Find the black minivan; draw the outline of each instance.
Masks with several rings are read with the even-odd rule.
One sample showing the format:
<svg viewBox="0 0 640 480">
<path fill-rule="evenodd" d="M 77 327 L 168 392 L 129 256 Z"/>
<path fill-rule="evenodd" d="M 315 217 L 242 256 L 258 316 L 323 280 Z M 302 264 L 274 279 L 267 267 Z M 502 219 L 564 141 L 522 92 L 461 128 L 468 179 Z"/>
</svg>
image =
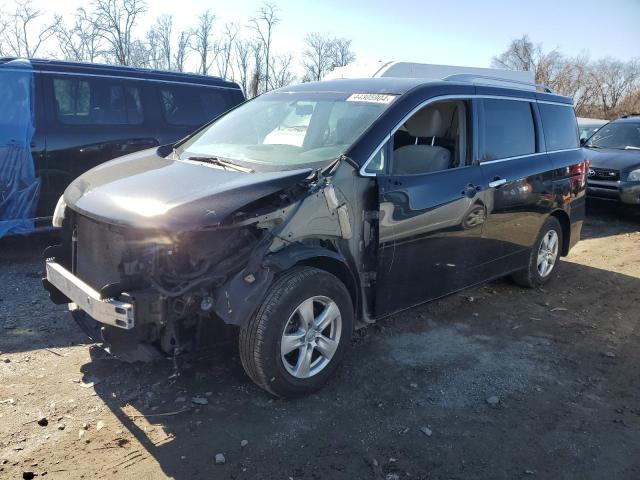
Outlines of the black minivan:
<svg viewBox="0 0 640 480">
<path fill-rule="evenodd" d="M 290 86 L 260 96 L 232 110 L 182 142 L 125 156 L 86 172 L 69 186 L 57 206 L 53 222 L 62 227 L 62 243 L 47 250 L 45 286 L 54 302 L 67 303 L 80 327 L 124 357 L 157 349 L 171 356 L 192 348 L 202 325 L 216 323 L 239 326 L 239 354 L 248 375 L 261 387 L 278 396 L 307 394 L 331 379 L 349 344 L 353 329 L 402 310 L 507 274 L 527 288 L 550 280 L 560 260 L 579 239 L 585 212 L 586 161 L 580 148 L 572 99 L 534 88 L 487 85 L 483 79 L 433 81 L 411 78 L 336 79 Z"/>
<path fill-rule="evenodd" d="M 0 199 L 0 238 L 5 233 L 25 233 L 34 227 L 50 227 L 52 214 L 58 199 L 69 183 L 87 170 L 115 157 L 177 141 L 227 110 L 245 100 L 239 85 L 216 77 L 115 66 L 44 60 L 22 60 L 11 58 L 0 58 Z"/>
</svg>

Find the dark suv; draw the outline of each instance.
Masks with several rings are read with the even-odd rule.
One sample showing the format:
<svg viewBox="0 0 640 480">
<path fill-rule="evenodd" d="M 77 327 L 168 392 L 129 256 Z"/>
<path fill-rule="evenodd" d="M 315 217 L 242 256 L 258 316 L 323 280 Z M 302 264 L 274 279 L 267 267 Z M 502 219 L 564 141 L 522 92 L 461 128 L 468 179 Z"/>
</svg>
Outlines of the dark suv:
<svg viewBox="0 0 640 480">
<path fill-rule="evenodd" d="M 332 376 L 349 343 L 353 329 L 407 308 L 495 278 L 510 275 L 520 284 L 531 288 L 549 281 L 560 260 L 579 239 L 584 216 L 586 170 L 571 99 L 535 89 L 509 88 L 466 82 L 384 78 L 307 83 L 270 92 L 239 106 L 184 141 L 122 157 L 87 172 L 70 185 L 57 207 L 54 222 L 63 228 L 63 243 L 47 250 L 45 286 L 55 303 L 68 303 L 75 318 L 84 329 L 122 353 L 147 351 L 154 345 L 170 355 L 188 349 L 201 325 L 217 321 L 239 326 L 239 352 L 248 376 L 269 392 L 286 397 L 315 390 Z"/>
<path fill-rule="evenodd" d="M 605 200 L 611 200 L 633 205 L 640 205 L 640 114 L 623 116 L 605 125 L 584 142 L 590 164 L 588 172 L 588 184 L 587 193 L 589 197 Z"/>
<path fill-rule="evenodd" d="M 245 100 L 239 85 L 215 77 L 123 67 L 44 60 L 23 60 L 0 57 L 0 195 L 0 236 L 12 233 L 28 233 L 36 227 L 50 227 L 51 219 L 57 200 L 70 182 L 81 174 L 103 162 L 125 154 L 179 140 L 230 108 Z"/>
</svg>

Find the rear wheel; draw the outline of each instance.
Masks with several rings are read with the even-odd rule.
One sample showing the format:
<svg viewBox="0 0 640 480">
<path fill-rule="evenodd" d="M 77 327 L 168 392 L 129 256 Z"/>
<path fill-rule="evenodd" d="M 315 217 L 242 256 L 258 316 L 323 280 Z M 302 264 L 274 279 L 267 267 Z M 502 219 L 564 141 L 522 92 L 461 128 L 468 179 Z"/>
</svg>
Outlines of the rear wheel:
<svg viewBox="0 0 640 480">
<path fill-rule="evenodd" d="M 549 217 L 543 225 L 531 250 L 529 263 L 527 268 L 512 275 L 513 280 L 518 284 L 525 287 L 531 288 L 542 285 L 549 281 L 556 269 L 560 261 L 561 246 L 563 239 L 563 235 L 561 226 L 558 220 L 554 217 Z"/>
<path fill-rule="evenodd" d="M 330 273 L 312 267 L 297 267 L 279 278 L 269 290 L 262 305 L 252 319 L 241 328 L 239 342 L 241 360 L 246 371 L 256 384 L 275 395 L 285 397 L 304 395 L 316 390 L 332 377 L 345 352 L 350 340 L 353 326 L 353 307 L 349 293 L 341 281 Z"/>
</svg>

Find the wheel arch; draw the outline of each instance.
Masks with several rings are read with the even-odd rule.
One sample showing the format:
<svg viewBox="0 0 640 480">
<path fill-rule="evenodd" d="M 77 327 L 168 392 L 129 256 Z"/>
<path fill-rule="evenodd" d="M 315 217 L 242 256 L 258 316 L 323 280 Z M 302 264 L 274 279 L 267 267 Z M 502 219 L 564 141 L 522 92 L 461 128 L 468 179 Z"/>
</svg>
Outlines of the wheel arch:
<svg viewBox="0 0 640 480">
<path fill-rule="evenodd" d="M 308 266 L 328 272 L 338 278 L 346 287 L 350 295 L 354 311 L 354 317 L 358 319 L 359 305 L 359 290 L 355 279 L 345 260 L 341 260 L 332 256 L 314 256 L 303 259 L 293 266 Z"/>
<path fill-rule="evenodd" d="M 345 258 L 339 251 L 335 251 L 325 247 L 313 245 L 296 244 L 285 248 L 277 252 L 265 255 L 259 267 L 254 271 L 250 271 L 246 268 L 237 273 L 218 289 L 214 304 L 215 313 L 227 324 L 242 325 L 253 315 L 263 300 L 266 293 L 277 277 L 297 266 L 308 266 L 320 269 L 334 275 L 343 282 L 352 300 L 354 311 L 354 318 L 358 318 L 359 308 L 359 293 L 358 284 Z"/>
</svg>

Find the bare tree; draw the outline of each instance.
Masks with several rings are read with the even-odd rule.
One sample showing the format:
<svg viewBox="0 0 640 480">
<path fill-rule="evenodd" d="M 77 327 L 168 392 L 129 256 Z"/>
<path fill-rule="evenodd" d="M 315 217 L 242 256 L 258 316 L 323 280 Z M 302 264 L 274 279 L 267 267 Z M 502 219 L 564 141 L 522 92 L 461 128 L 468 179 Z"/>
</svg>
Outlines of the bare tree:
<svg viewBox="0 0 640 480">
<path fill-rule="evenodd" d="M 273 28 L 281 21 L 277 14 L 278 10 L 275 4 L 266 2 L 258 9 L 255 17 L 250 18 L 250 27 L 257 33 L 260 44 L 264 54 L 264 61 L 265 65 L 264 72 L 264 90 L 269 90 L 269 72 L 271 68 L 271 52 Z"/>
<path fill-rule="evenodd" d="M 523 35 L 521 38 L 513 40 L 507 50 L 498 56 L 493 57 L 492 62 L 492 66 L 496 68 L 504 68 L 508 69 L 529 71 L 534 72 L 535 83 L 548 83 L 550 79 L 554 77 L 554 72 L 562 58 L 561 54 L 555 50 L 548 52 L 544 52 L 541 44 L 535 45 L 530 39 L 528 35 Z"/>
<path fill-rule="evenodd" d="M 172 33 L 173 17 L 170 15 L 161 15 L 157 20 L 156 32 L 159 44 L 159 49 L 162 60 L 163 67 L 169 70 L 172 68 Z"/>
<path fill-rule="evenodd" d="M 331 56 L 331 70 L 338 67 L 342 67 L 348 65 L 356 60 L 356 56 L 351 47 L 352 40 L 344 38 L 335 38 L 333 41 Z"/>
<path fill-rule="evenodd" d="M 239 30 L 238 26 L 233 23 L 226 23 L 222 39 L 219 44 L 218 67 L 219 75 L 223 78 L 228 78 L 230 74 L 230 70 L 233 70 L 233 66 L 231 59 L 234 52 L 234 46 Z"/>
<path fill-rule="evenodd" d="M 44 11 L 34 9 L 31 0 L 18 0 L 16 4 L 14 12 L 8 15 L 0 34 L 0 42 L 5 45 L 4 50 L 10 55 L 31 58 L 35 57 L 44 43 L 55 34 L 60 20 L 60 16 L 55 16 L 53 21 L 38 26 L 38 19 L 44 15 Z"/>
<path fill-rule="evenodd" d="M 158 69 L 165 69 L 170 70 L 172 65 L 172 40 L 171 36 L 172 26 L 172 17 L 169 15 L 161 15 L 147 33 L 147 42 L 149 50 L 149 58 L 151 67 Z"/>
<path fill-rule="evenodd" d="M 561 94 L 573 97 L 577 115 L 612 118 L 634 104 L 633 98 L 640 89 L 640 57 L 626 62 L 610 58 L 601 59 L 595 62 L 590 62 L 587 54 L 582 54 L 575 57 L 566 57 L 556 50 L 545 51 L 541 44 L 534 45 L 526 34 L 519 39 L 512 41 L 508 49 L 498 56 L 493 58 L 492 66 L 534 72 L 536 82 L 546 84 Z"/>
<path fill-rule="evenodd" d="M 66 59 L 76 61 L 88 62 L 92 63 L 96 61 L 101 49 L 102 39 L 94 23 L 84 8 L 78 8 L 74 17 L 74 24 L 69 27 L 67 27 L 60 18 L 57 25 L 55 34 L 58 41 L 58 45 L 63 54 Z"/>
<path fill-rule="evenodd" d="M 248 95 L 250 61 L 251 49 L 251 45 L 246 39 L 239 39 L 235 45 L 235 53 L 234 57 L 239 78 L 237 80 L 245 94 Z"/>
<path fill-rule="evenodd" d="M 211 66 L 219 53 L 218 46 L 213 35 L 214 31 L 214 23 L 215 17 L 210 10 L 206 10 L 198 16 L 198 24 L 191 34 L 193 40 L 192 49 L 199 55 L 199 74 L 207 75 Z"/>
<path fill-rule="evenodd" d="M 251 99 L 261 93 L 260 88 L 262 77 L 264 59 L 263 61 L 263 44 L 259 41 L 255 41 L 251 43 L 251 51 L 253 58 L 253 72 L 251 76 L 250 86 L 248 94 Z"/>
<path fill-rule="evenodd" d="M 640 58 L 636 58 L 626 63 L 612 58 L 605 58 L 596 62 L 590 70 L 590 77 L 593 84 L 593 88 L 605 118 L 608 118 L 625 96 L 632 95 L 640 89 Z"/>
<path fill-rule="evenodd" d="M 273 66 L 271 78 L 271 88 L 276 89 L 291 84 L 296 79 L 290 69 L 293 58 L 291 54 L 286 54 L 284 55 L 280 55 L 274 56 Z"/>
<path fill-rule="evenodd" d="M 190 40 L 191 32 L 182 31 L 178 39 L 177 47 L 173 56 L 173 66 L 176 71 L 180 72 L 184 71 L 186 59 L 189 51 Z"/>
<path fill-rule="evenodd" d="M 131 42 L 129 47 L 130 51 L 129 56 L 129 61 L 128 65 L 140 68 L 157 68 L 151 63 L 150 52 L 150 48 L 147 43 L 140 39 L 136 39 Z"/>
<path fill-rule="evenodd" d="M 317 81 L 321 80 L 331 67 L 332 63 L 332 56 L 334 44 L 332 39 L 315 32 L 306 36 L 304 41 L 305 47 L 302 53 L 303 59 L 303 64 L 305 71 L 303 77 L 303 81 Z"/>
<path fill-rule="evenodd" d="M 125 65 L 131 64 L 132 50 L 134 45 L 133 30 L 136 24 L 137 17 L 146 11 L 146 3 L 142 0 L 93 0 L 92 4 L 95 10 L 94 23 L 96 28 L 100 35 L 109 46 L 109 52 L 116 64 Z"/>
<path fill-rule="evenodd" d="M 161 53 L 159 34 L 157 29 L 154 25 L 146 34 L 148 49 L 147 55 L 149 64 L 151 68 L 158 69 L 162 69 L 164 66 L 164 59 Z M 136 55 L 139 55 L 139 52 L 136 52 Z M 135 64 L 133 60 L 131 64 Z"/>
</svg>

